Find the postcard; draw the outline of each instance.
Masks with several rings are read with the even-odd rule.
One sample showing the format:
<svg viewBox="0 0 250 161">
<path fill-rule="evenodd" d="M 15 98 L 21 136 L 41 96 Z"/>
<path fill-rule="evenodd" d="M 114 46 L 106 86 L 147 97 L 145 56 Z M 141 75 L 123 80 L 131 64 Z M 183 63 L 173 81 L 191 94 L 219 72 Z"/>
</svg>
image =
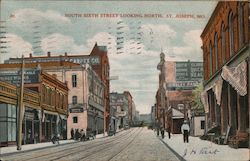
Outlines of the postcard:
<svg viewBox="0 0 250 161">
<path fill-rule="evenodd" d="M 69 160 L 132 161 L 215 160 L 249 160 L 249 108 L 249 68 L 249 1 L 217 1 L 111 0 L 82 1 L 78 0 L 0 0 L 0 160 Z"/>
</svg>

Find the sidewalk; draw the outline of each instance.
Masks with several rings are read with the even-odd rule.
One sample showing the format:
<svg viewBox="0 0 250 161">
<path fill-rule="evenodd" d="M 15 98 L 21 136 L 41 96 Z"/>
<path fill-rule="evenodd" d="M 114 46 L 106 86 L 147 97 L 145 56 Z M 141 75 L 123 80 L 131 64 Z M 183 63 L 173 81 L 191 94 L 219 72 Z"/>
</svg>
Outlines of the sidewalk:
<svg viewBox="0 0 250 161">
<path fill-rule="evenodd" d="M 168 146 L 186 160 L 194 161 L 195 160 L 199 161 L 204 160 L 210 161 L 214 160 L 215 161 L 248 161 L 250 158 L 249 159 L 250 152 L 248 148 L 244 148 L 234 149 L 230 147 L 227 145 L 221 145 L 215 144 L 209 141 L 203 140 L 202 140 L 198 137 L 194 137 L 190 136 L 189 139 L 189 143 L 184 143 L 183 140 L 183 135 L 181 134 L 171 134 L 171 139 L 168 139 L 168 136 L 166 132 L 165 138 L 163 140 L 167 145 Z"/>
<path fill-rule="evenodd" d="M 22 145 L 22 150 L 18 151 L 17 148 L 17 146 L 4 147 L 0 148 L 0 156 L 4 154 L 4 155 L 8 155 L 13 153 L 17 153 L 27 151 L 38 149 L 43 149 L 48 147 L 59 146 L 57 145 L 59 144 L 54 144 L 51 142 L 47 142 L 43 143 L 31 144 Z M 60 144 L 59 145 L 63 145 L 72 143 L 76 143 L 79 141 L 71 140 L 59 140 Z M 104 134 L 100 134 L 96 135 L 96 139 L 105 138 L 103 137 L 108 137 L 108 135 L 106 131 L 104 136 Z M 124 131 L 122 130 L 120 130 L 116 133 Z"/>
<path fill-rule="evenodd" d="M 37 149 L 42 149 L 48 147 L 59 146 L 57 145 L 59 144 L 54 144 L 51 142 L 46 142 L 44 143 L 30 144 L 22 145 L 22 150 L 18 151 L 17 148 L 17 146 L 4 147 L 0 148 L 0 155 L 6 154 L 7 156 L 7 154 L 16 153 L 32 150 Z M 77 142 L 73 140 L 59 140 L 60 144 L 59 145 L 62 145 Z"/>
</svg>

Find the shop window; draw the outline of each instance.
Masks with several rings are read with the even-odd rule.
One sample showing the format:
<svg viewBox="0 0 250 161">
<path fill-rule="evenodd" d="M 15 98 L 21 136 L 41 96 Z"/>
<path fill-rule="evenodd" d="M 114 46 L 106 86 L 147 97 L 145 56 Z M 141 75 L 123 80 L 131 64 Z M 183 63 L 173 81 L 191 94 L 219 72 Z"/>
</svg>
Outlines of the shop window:
<svg viewBox="0 0 250 161">
<path fill-rule="evenodd" d="M 72 87 L 77 87 L 77 75 L 73 74 L 75 75 L 72 75 Z"/>
<path fill-rule="evenodd" d="M 205 121 L 203 120 L 201 120 L 200 124 L 201 122 L 201 129 L 205 129 Z"/>
<path fill-rule="evenodd" d="M 0 104 L 0 138 L 0 142 L 15 141 L 16 141 L 16 107 L 15 105 L 7 104 Z"/>
<path fill-rule="evenodd" d="M 72 103 L 73 105 L 77 104 L 77 96 L 73 96 L 72 99 Z"/>
<path fill-rule="evenodd" d="M 78 117 L 73 117 L 73 123 L 78 123 Z"/>
</svg>

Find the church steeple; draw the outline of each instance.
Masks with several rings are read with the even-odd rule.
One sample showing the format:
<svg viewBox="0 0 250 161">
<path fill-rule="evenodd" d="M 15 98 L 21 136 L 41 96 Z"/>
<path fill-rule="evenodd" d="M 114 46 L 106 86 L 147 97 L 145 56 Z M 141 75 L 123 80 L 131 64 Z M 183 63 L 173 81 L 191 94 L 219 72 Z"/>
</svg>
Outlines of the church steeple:
<svg viewBox="0 0 250 161">
<path fill-rule="evenodd" d="M 160 70 L 162 69 L 162 66 L 165 61 L 165 55 L 162 50 L 162 49 L 161 47 L 160 60 L 160 61 L 158 65 L 157 64 L 157 69 Z"/>
</svg>

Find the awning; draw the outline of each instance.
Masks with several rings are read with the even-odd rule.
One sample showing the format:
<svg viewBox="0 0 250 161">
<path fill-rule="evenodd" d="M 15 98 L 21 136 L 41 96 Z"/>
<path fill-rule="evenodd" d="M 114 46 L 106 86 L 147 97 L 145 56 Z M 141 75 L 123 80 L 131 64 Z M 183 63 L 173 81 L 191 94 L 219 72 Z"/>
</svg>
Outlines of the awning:
<svg viewBox="0 0 250 161">
<path fill-rule="evenodd" d="M 55 112 L 44 110 L 44 113 L 52 115 L 59 115 L 57 114 L 59 113 Z"/>
<path fill-rule="evenodd" d="M 222 68 L 222 72 L 220 77 L 219 75 L 219 79 L 210 86 L 205 89 L 201 94 L 201 100 L 204 106 L 205 112 L 206 113 L 208 113 L 209 112 L 208 97 L 207 91 L 211 89 L 212 89 L 215 95 L 216 101 L 216 102 L 219 106 L 221 102 L 221 96 L 223 83 L 223 79 L 229 83 L 241 96 L 245 96 L 247 93 L 247 66 L 246 61 L 242 61 L 237 67 L 231 67 L 225 66 Z"/>
<path fill-rule="evenodd" d="M 219 106 L 221 102 L 221 94 L 222 92 L 223 80 L 221 76 L 219 78 L 215 83 L 212 89 L 215 95 L 216 101 Z"/>
<path fill-rule="evenodd" d="M 67 116 L 65 115 L 59 114 L 60 119 L 63 120 L 67 120 Z"/>
<path fill-rule="evenodd" d="M 175 119 L 184 118 L 184 114 L 178 110 L 177 110 L 173 108 L 172 109 L 172 118 Z"/>
<path fill-rule="evenodd" d="M 205 113 L 208 113 L 209 111 L 208 97 L 207 91 L 206 90 L 202 92 L 201 93 L 201 100 L 202 102 L 204 107 Z"/>
<path fill-rule="evenodd" d="M 244 96 L 247 94 L 247 65 L 246 61 L 242 61 L 237 67 L 232 67 L 224 66 L 222 69 L 222 73 L 221 75 L 224 80 L 225 80 L 236 90 L 239 95 Z"/>
</svg>

